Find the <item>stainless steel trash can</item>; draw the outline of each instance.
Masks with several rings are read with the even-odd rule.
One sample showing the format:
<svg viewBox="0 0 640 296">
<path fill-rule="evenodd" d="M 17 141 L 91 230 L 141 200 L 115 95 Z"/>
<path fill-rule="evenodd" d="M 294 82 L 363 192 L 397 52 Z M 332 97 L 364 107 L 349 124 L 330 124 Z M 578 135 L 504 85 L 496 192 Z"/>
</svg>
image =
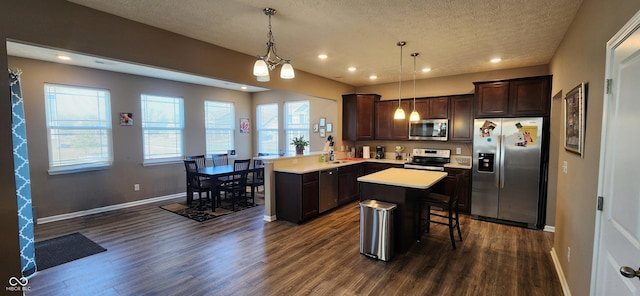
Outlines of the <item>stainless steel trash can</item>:
<svg viewBox="0 0 640 296">
<path fill-rule="evenodd" d="M 393 243 L 393 232 L 394 210 L 397 206 L 396 204 L 372 200 L 367 200 L 360 203 L 360 253 L 369 257 L 385 261 L 389 261 L 392 257 L 394 252 Z"/>
</svg>

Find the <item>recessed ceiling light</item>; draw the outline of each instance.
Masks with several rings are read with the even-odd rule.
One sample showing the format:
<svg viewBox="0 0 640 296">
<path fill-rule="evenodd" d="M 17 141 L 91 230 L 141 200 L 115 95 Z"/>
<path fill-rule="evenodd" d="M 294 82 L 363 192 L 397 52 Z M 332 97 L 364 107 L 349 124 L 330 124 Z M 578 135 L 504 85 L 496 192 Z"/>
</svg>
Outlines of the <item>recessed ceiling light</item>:
<svg viewBox="0 0 640 296">
<path fill-rule="evenodd" d="M 493 58 L 492 60 L 491 58 L 491 63 L 497 63 L 501 61 L 501 58 Z"/>
<path fill-rule="evenodd" d="M 423 67 L 422 72 L 430 72 L 431 70 L 431 68 L 424 68 Z"/>
<path fill-rule="evenodd" d="M 64 55 L 57 55 L 57 58 L 61 60 L 70 60 L 72 59 L 68 56 Z"/>
<path fill-rule="evenodd" d="M 349 66 L 348 71 L 352 72 L 356 71 L 356 67 L 350 67 Z"/>
<path fill-rule="evenodd" d="M 243 90 L 247 90 L 247 87 L 246 86 L 242 86 L 241 89 Z"/>
<path fill-rule="evenodd" d="M 377 78 L 377 76 L 376 75 L 372 75 L 368 77 L 372 80 L 378 79 Z"/>
<path fill-rule="evenodd" d="M 326 59 L 329 57 L 325 54 L 321 54 L 317 56 L 319 57 L 318 58 L 322 59 Z"/>
</svg>

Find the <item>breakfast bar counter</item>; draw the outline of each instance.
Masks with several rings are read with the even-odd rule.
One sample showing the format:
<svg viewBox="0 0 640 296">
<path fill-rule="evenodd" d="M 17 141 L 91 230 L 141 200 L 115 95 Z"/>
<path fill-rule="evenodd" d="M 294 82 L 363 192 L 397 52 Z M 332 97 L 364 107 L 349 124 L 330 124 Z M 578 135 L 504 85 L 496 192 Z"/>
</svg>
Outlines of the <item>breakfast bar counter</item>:
<svg viewBox="0 0 640 296">
<path fill-rule="evenodd" d="M 360 200 L 376 200 L 397 204 L 394 214 L 394 247 L 397 252 L 404 253 L 415 243 L 418 238 L 419 232 L 419 222 L 420 199 L 428 195 L 431 187 L 448 176 L 446 172 L 392 168 L 384 170 L 357 178 L 360 188 Z"/>
</svg>

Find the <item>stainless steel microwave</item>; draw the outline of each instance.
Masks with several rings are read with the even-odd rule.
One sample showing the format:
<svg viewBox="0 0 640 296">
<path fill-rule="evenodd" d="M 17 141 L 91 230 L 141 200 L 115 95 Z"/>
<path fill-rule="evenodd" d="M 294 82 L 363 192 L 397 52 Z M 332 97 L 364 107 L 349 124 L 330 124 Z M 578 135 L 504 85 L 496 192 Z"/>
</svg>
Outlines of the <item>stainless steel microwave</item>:
<svg viewBox="0 0 640 296">
<path fill-rule="evenodd" d="M 409 140 L 421 140 L 444 141 L 448 141 L 448 119 L 426 119 L 415 122 L 409 122 Z"/>
</svg>

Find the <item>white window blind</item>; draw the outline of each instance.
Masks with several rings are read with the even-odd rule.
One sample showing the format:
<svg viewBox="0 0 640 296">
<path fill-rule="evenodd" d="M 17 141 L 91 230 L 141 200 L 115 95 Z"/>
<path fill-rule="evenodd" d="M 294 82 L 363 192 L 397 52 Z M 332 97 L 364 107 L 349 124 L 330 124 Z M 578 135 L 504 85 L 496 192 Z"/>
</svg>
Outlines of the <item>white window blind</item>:
<svg viewBox="0 0 640 296">
<path fill-rule="evenodd" d="M 110 98 L 107 90 L 49 84 L 45 84 L 45 103 L 48 137 L 49 165 L 49 174 L 82 171 L 110 166 L 113 160 L 110 109 Z"/>
<path fill-rule="evenodd" d="M 257 105 L 256 116 L 256 128 L 258 136 L 258 152 L 261 153 L 278 154 L 278 104 L 274 103 L 272 104 L 267 104 Z"/>
<path fill-rule="evenodd" d="M 234 104 L 232 103 L 212 101 L 205 101 L 205 118 L 206 140 L 206 154 L 214 154 L 227 153 L 227 150 L 231 150 L 234 149 L 234 127 L 235 119 Z"/>
<path fill-rule="evenodd" d="M 141 99 L 141 118 L 143 133 L 143 146 L 144 162 L 148 163 L 181 160 L 183 157 L 183 131 L 184 127 L 183 108 L 183 98 L 155 96 L 142 94 Z"/>
<path fill-rule="evenodd" d="M 309 101 L 293 101 L 291 102 L 285 102 L 285 121 L 284 125 L 287 142 L 287 152 L 291 153 L 295 153 L 295 146 L 290 144 L 292 139 L 296 137 L 304 136 L 304 139 L 310 140 L 309 125 L 310 127 L 309 110 Z"/>
</svg>

